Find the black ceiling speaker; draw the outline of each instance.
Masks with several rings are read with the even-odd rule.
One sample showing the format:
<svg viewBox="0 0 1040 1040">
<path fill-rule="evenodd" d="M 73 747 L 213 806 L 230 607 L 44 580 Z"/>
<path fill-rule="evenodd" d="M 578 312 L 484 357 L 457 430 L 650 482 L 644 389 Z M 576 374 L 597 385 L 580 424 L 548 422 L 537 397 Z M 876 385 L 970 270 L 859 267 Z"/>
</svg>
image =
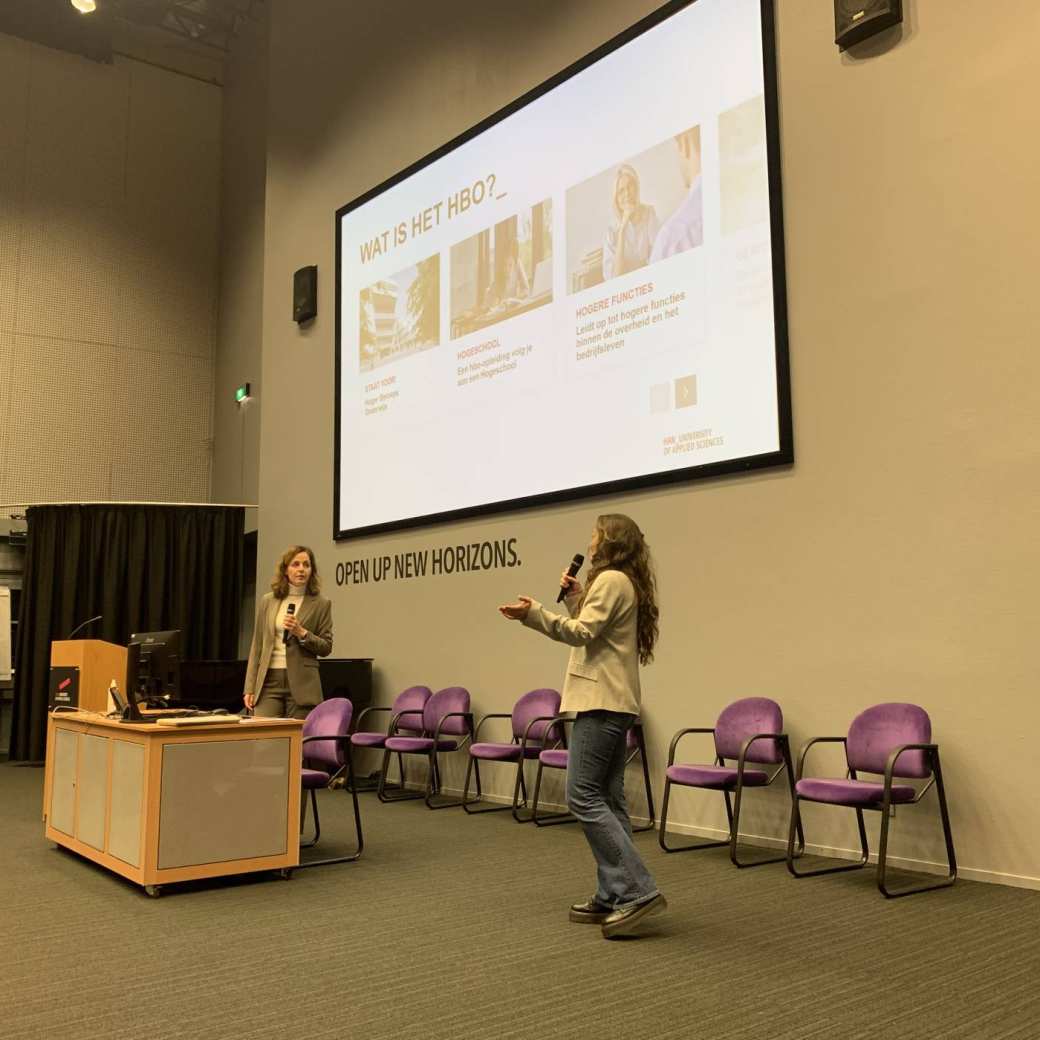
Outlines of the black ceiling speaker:
<svg viewBox="0 0 1040 1040">
<path fill-rule="evenodd" d="M 296 323 L 301 324 L 314 318 L 317 314 L 317 265 L 311 265 L 295 271 L 293 281 L 293 319 Z"/>
<path fill-rule="evenodd" d="M 835 26 L 835 43 L 843 50 L 903 21 L 902 0 L 834 0 Z"/>
</svg>

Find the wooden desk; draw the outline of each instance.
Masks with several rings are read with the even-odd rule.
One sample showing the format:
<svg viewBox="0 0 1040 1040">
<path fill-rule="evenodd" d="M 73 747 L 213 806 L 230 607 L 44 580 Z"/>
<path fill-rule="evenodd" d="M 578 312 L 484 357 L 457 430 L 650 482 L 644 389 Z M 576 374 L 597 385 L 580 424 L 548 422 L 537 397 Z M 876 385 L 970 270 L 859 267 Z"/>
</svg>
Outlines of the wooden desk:
<svg viewBox="0 0 1040 1040">
<path fill-rule="evenodd" d="M 191 727 L 123 724 L 89 712 L 53 714 L 49 717 L 44 792 L 45 837 L 145 887 L 147 894 L 157 896 L 164 883 L 264 870 L 288 871 L 299 864 L 301 721 L 274 719 Z"/>
</svg>

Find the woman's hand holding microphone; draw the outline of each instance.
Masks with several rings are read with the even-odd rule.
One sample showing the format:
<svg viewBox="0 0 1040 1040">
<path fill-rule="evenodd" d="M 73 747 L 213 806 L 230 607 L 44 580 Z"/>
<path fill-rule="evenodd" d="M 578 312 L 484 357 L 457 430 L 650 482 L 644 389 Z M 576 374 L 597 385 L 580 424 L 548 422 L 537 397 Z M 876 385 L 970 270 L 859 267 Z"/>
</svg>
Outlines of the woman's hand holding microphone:
<svg viewBox="0 0 1040 1040">
<path fill-rule="evenodd" d="M 568 599 L 575 596 L 579 596 L 583 593 L 584 589 L 582 585 L 577 578 L 569 574 L 566 569 L 561 573 L 560 586 L 564 591 L 564 596 Z"/>
</svg>

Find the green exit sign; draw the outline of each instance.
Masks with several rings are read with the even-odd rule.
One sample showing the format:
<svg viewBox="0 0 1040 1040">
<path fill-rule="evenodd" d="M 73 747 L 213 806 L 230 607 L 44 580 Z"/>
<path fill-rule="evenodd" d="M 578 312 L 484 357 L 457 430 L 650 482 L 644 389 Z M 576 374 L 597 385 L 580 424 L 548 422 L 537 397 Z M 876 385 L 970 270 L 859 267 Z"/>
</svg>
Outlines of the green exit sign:
<svg viewBox="0 0 1040 1040">
<path fill-rule="evenodd" d="M 250 383 L 244 383 L 236 388 L 235 395 L 236 403 L 240 404 L 250 399 Z"/>
</svg>

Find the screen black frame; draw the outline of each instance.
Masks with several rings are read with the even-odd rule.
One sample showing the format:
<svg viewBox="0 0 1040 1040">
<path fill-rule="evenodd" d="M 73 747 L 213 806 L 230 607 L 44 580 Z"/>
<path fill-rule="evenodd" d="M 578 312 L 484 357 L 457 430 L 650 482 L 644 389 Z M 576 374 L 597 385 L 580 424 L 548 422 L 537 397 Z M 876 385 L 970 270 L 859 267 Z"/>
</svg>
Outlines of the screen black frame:
<svg viewBox="0 0 1040 1040">
<path fill-rule="evenodd" d="M 342 217 L 433 163 L 682 10 L 693 5 L 698 0 L 670 0 L 660 8 L 474 126 L 335 211 L 335 413 L 333 539 L 338 542 L 381 533 L 566 502 L 788 465 L 794 462 L 783 219 L 774 0 L 759 0 L 760 8 L 769 195 L 777 404 L 778 450 L 757 455 L 648 474 L 352 528 L 340 529 L 341 467 L 342 291 Z"/>
</svg>

